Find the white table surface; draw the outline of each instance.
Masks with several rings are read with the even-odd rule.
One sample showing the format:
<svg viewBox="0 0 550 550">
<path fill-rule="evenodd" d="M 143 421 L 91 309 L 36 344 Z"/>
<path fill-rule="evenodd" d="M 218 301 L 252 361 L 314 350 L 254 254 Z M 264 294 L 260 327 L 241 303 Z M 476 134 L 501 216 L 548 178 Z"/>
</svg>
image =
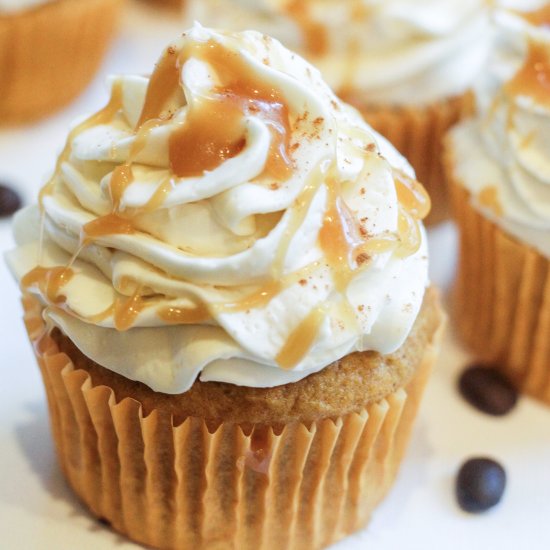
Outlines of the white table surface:
<svg viewBox="0 0 550 550">
<path fill-rule="evenodd" d="M 397 481 L 390 495 L 377 510 L 368 528 L 334 546 L 333 550 L 458 549 L 477 550 L 550 549 L 550 410 L 527 398 L 522 398 L 514 411 L 504 418 L 496 419 L 479 413 L 464 402 L 455 390 L 457 375 L 470 358 L 455 340 L 451 324 L 437 368 L 428 386 L 410 446 Z M 18 289 L 0 260 L 0 332 L 3 352 L 0 364 L 0 550 L 126 549 L 139 548 L 94 520 L 77 501 L 65 483 L 55 460 L 43 387 L 22 324 Z M 134 6 L 125 19 L 121 33 L 95 81 L 81 98 L 62 112 L 33 126 L 0 130 L 0 179 L 17 185 L 26 203 L 33 202 L 63 143 L 69 122 L 81 114 L 95 110 L 106 102 L 105 75 L 118 72 L 149 72 L 163 47 L 183 29 L 174 16 Z M 492 456 L 506 466 L 508 485 L 502 503 L 483 515 L 469 515 L 460 511 L 454 500 L 454 476 L 463 460 L 475 455 Z M 432 280 L 447 290 L 452 280 L 455 265 L 456 237 L 452 225 L 448 223 L 430 231 Z M 12 247 L 9 220 L 0 220 L 0 253 Z"/>
</svg>

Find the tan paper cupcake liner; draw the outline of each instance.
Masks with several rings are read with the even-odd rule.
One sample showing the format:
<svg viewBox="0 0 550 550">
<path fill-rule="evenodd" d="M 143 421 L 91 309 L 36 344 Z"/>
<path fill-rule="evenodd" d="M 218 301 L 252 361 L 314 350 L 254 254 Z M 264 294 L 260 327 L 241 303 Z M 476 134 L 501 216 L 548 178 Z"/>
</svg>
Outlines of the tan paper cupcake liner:
<svg viewBox="0 0 550 550">
<path fill-rule="evenodd" d="M 98 68 L 106 49 L 112 38 L 121 8 L 125 0 L 56 0 L 35 8 L 0 16 L 0 125 L 24 122 L 48 114 L 66 104 L 76 97 L 90 81 Z"/>
<path fill-rule="evenodd" d="M 182 9 L 186 6 L 187 2 L 187 0 L 149 0 L 151 4 L 153 4 L 172 9 Z"/>
<path fill-rule="evenodd" d="M 175 427 L 171 417 L 156 410 L 144 419 L 138 401 L 127 398 L 117 403 L 112 390 L 104 386 L 94 387 L 87 372 L 76 369 L 68 356 L 60 353 L 54 340 L 46 333 L 40 307 L 34 298 L 26 297 L 24 301 L 26 325 L 40 365 L 47 392 L 54 438 L 62 469 L 75 491 L 96 515 L 109 521 L 115 529 L 135 540 L 157 548 L 191 549 L 315 549 L 324 547 L 365 525 L 373 509 L 392 484 L 405 449 L 423 390 L 433 363 L 442 328 L 437 331 L 414 378 L 405 389 L 399 389 L 381 401 L 367 406 L 360 412 L 333 419 L 325 419 L 308 425 L 293 423 L 276 432 L 271 426 L 256 425 L 247 433 L 238 425 L 226 423 L 210 427 L 203 419 L 189 418 Z"/>
<path fill-rule="evenodd" d="M 452 98 L 423 107 L 371 105 L 353 96 L 343 96 L 345 100 L 356 106 L 369 124 L 386 138 L 405 156 L 415 169 L 417 178 L 425 187 L 432 200 L 432 209 L 426 221 L 427 226 L 439 223 L 449 217 L 447 182 L 443 165 L 441 161 L 443 138 L 448 129 L 471 112 L 473 103 L 470 94 Z"/>
<path fill-rule="evenodd" d="M 529 246 L 521 243 L 501 229 L 472 206 L 469 192 L 458 181 L 451 184 L 453 213 L 458 225 L 461 239 L 459 265 L 454 300 L 457 324 L 464 339 L 481 359 L 499 366 L 512 381 L 527 393 L 550 405 L 550 261 Z M 453 164 L 449 158 L 449 175 Z"/>
</svg>

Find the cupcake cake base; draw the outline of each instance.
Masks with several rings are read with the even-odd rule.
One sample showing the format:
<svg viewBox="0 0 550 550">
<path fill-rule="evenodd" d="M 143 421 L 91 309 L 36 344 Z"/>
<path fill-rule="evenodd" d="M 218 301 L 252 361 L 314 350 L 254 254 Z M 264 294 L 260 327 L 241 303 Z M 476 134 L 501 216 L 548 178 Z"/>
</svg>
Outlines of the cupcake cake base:
<svg viewBox="0 0 550 550">
<path fill-rule="evenodd" d="M 441 337 L 443 318 L 436 291 L 429 290 L 412 333 L 397 353 L 383 357 L 376 353 L 354 354 L 346 357 L 364 356 L 364 374 L 373 388 L 383 389 L 384 396 L 369 400 L 368 396 L 360 408 L 352 401 L 350 411 L 327 393 L 328 408 L 325 414 L 310 415 L 316 398 L 297 413 L 287 400 L 275 423 L 254 414 L 253 398 L 241 408 L 236 402 L 233 412 L 222 419 L 214 408 L 211 415 L 185 415 L 185 396 L 159 395 L 142 385 L 140 398 L 133 383 L 90 362 L 60 332 L 46 333 L 40 303 L 28 296 L 24 297 L 25 323 L 36 352 L 46 388 L 54 438 L 61 467 L 73 489 L 94 514 L 134 540 L 156 548 L 224 548 L 252 549 L 323 548 L 365 525 L 377 503 L 384 497 L 394 480 Z M 345 359 L 300 382 L 310 385 L 314 376 L 336 377 L 347 368 Z M 209 383 L 219 395 L 236 387 L 227 384 Z M 255 390 L 267 399 L 274 388 Z"/>
</svg>

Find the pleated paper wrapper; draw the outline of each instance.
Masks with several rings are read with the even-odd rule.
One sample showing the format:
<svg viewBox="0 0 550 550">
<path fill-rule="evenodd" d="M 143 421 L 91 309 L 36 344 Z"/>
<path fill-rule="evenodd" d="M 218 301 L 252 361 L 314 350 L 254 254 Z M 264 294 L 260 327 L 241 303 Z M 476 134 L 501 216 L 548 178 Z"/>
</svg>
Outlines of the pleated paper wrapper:
<svg viewBox="0 0 550 550">
<path fill-rule="evenodd" d="M 36 7 L 9 14 L 0 14 L 0 125 L 24 122 L 49 114 L 68 103 L 84 90 L 96 72 L 115 31 L 121 9 L 126 0 L 58 0 L 47 2 Z"/>
<path fill-rule="evenodd" d="M 453 212 L 460 234 L 460 257 L 454 297 L 455 316 L 461 335 L 482 361 L 496 365 L 518 387 L 527 393 L 550 405 L 550 261 L 528 245 L 523 244 L 508 234 L 477 210 L 472 204 L 469 192 L 457 181 L 451 185 Z M 449 156 L 449 172 L 452 168 L 452 160 Z"/>
<path fill-rule="evenodd" d="M 389 140 L 407 159 L 415 169 L 417 178 L 425 187 L 432 201 L 432 210 L 425 221 L 426 225 L 433 225 L 449 218 L 448 195 L 448 186 L 443 165 L 441 161 L 443 138 L 449 128 L 468 115 L 472 109 L 473 101 L 470 94 L 455 97 L 424 106 L 394 106 L 372 105 L 359 96 L 344 94 L 344 99 L 356 107 L 371 126 Z"/>
<path fill-rule="evenodd" d="M 171 417 L 156 409 L 144 419 L 139 402 L 129 398 L 117 403 L 112 390 L 104 385 L 94 387 L 87 371 L 76 370 L 69 357 L 60 352 L 54 340 L 45 333 L 40 304 L 28 295 L 24 300 L 26 326 L 35 349 L 47 392 L 53 434 L 62 470 L 76 493 L 95 515 L 110 522 L 113 528 L 142 543 L 161 549 L 197 549 L 274 550 L 323 548 L 365 525 L 373 510 L 392 484 L 405 449 L 420 399 L 438 348 L 442 327 L 435 334 L 412 381 L 377 403 L 369 404 L 362 411 L 333 419 L 325 419 L 309 424 L 291 423 L 276 431 L 271 426 L 257 425 L 245 432 L 239 425 L 226 423 L 211 427 L 201 418 L 189 418 L 175 427 Z"/>
</svg>

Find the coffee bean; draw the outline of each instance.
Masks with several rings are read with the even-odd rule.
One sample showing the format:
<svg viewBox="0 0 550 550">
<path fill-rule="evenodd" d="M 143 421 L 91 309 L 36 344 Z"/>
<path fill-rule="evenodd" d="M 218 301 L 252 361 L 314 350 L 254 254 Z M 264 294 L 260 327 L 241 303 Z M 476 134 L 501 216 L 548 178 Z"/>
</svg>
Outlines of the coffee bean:
<svg viewBox="0 0 550 550">
<path fill-rule="evenodd" d="M 489 366 L 475 365 L 466 369 L 459 378 L 459 388 L 462 395 L 468 402 L 479 410 L 488 414 L 496 416 L 500 416 L 510 412 L 516 404 L 518 397 L 518 392 L 502 374 L 494 368 Z"/>
<path fill-rule="evenodd" d="M 16 191 L 9 187 L 4 185 L 0 184 L 0 217 L 9 216 L 16 212 L 21 206 L 21 201 L 20 197 Z"/>
<path fill-rule="evenodd" d="M 465 462 L 461 467 L 458 474 L 456 482 L 456 495 L 459 505 L 464 511 L 472 513 L 482 512 L 487 510 L 494 506 L 501 500 L 506 484 L 506 473 L 502 466 L 494 460 L 487 458 L 474 458 Z"/>
</svg>

